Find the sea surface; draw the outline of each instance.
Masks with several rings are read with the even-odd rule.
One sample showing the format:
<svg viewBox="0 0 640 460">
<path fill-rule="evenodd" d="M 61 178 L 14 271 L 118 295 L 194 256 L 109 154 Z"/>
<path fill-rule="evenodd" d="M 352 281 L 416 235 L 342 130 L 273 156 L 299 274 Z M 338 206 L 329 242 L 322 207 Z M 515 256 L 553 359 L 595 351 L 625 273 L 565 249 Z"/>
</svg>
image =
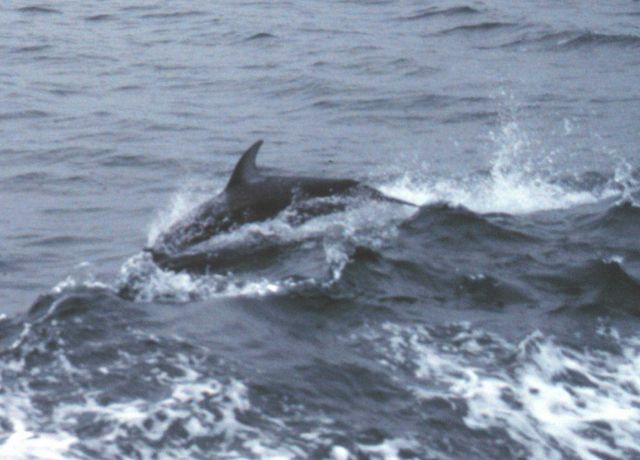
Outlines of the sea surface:
<svg viewBox="0 0 640 460">
<path fill-rule="evenodd" d="M 241 1 L 5 1 L 0 6 L 0 459 L 640 459 L 640 1 L 402 1 Z M 343 209 L 297 223 L 288 210 L 268 221 L 239 226 L 211 242 L 234 256 L 204 272 L 174 272 L 157 267 L 143 249 L 200 203 L 222 190 L 241 152 L 258 139 L 266 140 L 257 161 L 268 173 L 353 178 L 418 207 L 361 199 Z"/>
</svg>

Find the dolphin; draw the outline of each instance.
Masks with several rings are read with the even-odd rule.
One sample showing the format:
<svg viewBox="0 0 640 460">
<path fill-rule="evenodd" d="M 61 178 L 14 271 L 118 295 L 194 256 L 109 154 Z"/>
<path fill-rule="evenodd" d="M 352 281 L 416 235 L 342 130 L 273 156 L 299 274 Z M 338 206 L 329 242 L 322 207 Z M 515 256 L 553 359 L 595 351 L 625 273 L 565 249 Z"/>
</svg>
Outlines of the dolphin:
<svg viewBox="0 0 640 460">
<path fill-rule="evenodd" d="M 184 219 L 175 223 L 159 236 L 151 247 L 144 248 L 158 265 L 165 268 L 182 269 L 199 257 L 197 253 L 185 255 L 184 251 L 217 235 L 249 222 L 264 221 L 274 217 L 294 204 L 303 204 L 318 198 L 349 195 L 360 196 L 375 200 L 393 202 L 414 207 L 417 205 L 384 195 L 377 190 L 352 179 L 326 178 L 295 176 L 266 175 L 256 166 L 256 157 L 263 141 L 258 139 L 241 157 L 236 165 L 224 190 L 218 195 L 198 206 Z M 317 202 L 309 208 L 312 215 L 345 208 L 344 204 L 336 203 L 321 203 L 318 209 L 311 209 Z M 302 205 L 301 210 L 304 218 L 305 209 Z M 211 259 L 207 258 L 206 269 Z"/>
</svg>

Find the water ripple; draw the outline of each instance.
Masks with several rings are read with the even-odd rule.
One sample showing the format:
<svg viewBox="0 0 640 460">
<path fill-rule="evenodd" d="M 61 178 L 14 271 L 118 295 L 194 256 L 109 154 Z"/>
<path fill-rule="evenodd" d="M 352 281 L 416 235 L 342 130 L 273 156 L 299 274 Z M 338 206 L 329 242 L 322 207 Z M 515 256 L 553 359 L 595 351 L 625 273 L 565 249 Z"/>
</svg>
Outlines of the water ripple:
<svg viewBox="0 0 640 460">
<path fill-rule="evenodd" d="M 51 7 L 45 6 L 39 6 L 30 6 L 18 8 L 17 11 L 24 13 L 37 14 L 60 14 L 61 11 Z"/>
<path fill-rule="evenodd" d="M 441 16 L 466 16 L 480 13 L 480 10 L 469 6 L 456 6 L 458 7 L 442 8 L 432 7 L 409 16 L 402 17 L 401 20 L 412 21 L 426 19 Z"/>
</svg>

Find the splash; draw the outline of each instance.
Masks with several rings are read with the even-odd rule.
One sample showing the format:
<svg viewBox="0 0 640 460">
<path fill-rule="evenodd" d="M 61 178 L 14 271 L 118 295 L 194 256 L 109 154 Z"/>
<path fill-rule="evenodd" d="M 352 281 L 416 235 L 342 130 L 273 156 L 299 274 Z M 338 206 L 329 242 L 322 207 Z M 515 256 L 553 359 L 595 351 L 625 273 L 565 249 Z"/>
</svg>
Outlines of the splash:
<svg viewBox="0 0 640 460">
<path fill-rule="evenodd" d="M 625 185 L 631 173 L 626 169 L 620 170 L 604 189 L 584 190 L 574 189 L 558 180 L 550 173 L 540 172 L 540 163 L 552 168 L 555 161 L 553 154 L 542 154 L 534 148 L 534 144 L 517 122 L 511 121 L 502 125 L 500 131 L 490 133 L 490 138 L 495 146 L 490 168 L 487 172 L 477 173 L 461 177 L 433 178 L 425 179 L 406 174 L 398 179 L 381 187 L 384 193 L 415 203 L 425 205 L 441 202 L 446 202 L 456 206 L 463 206 L 477 213 L 493 213 L 524 214 L 547 210 L 566 209 L 580 205 L 590 204 L 620 195 L 620 188 L 630 189 L 631 184 Z"/>
<path fill-rule="evenodd" d="M 166 301 L 182 302 L 219 297 L 234 297 L 243 296 L 258 297 L 266 295 L 280 293 L 284 289 L 294 287 L 296 283 L 285 279 L 276 283 L 263 278 L 249 281 L 236 277 L 232 273 L 220 274 L 208 274 L 196 275 L 184 272 L 176 272 L 160 269 L 150 258 L 147 253 L 140 253 L 127 260 L 121 268 L 119 279 L 117 283 L 119 291 L 139 302 Z"/>
<path fill-rule="evenodd" d="M 634 174 L 632 166 L 626 160 L 621 160 L 615 170 L 614 177 L 615 184 L 619 184 L 622 191 L 619 202 L 627 202 L 636 207 L 640 206 L 640 199 L 638 196 L 640 189 L 640 183 L 637 176 Z"/>
<path fill-rule="evenodd" d="M 147 236 L 147 246 L 152 246 L 160 234 L 167 230 L 173 224 L 187 216 L 194 208 L 208 199 L 212 194 L 211 190 L 206 190 L 197 187 L 193 184 L 188 184 L 177 193 L 172 196 L 169 206 L 161 210 L 151 222 Z"/>
<path fill-rule="evenodd" d="M 346 198 L 341 198 L 347 205 L 345 210 L 317 216 L 298 224 L 295 208 L 287 209 L 273 219 L 261 222 L 252 222 L 213 237 L 194 248 L 199 253 L 216 254 L 231 261 L 227 267 L 215 272 L 201 273 L 178 272 L 158 267 L 147 253 L 136 254 L 122 265 L 115 289 L 136 301 L 149 302 L 156 300 L 185 302 L 216 297 L 259 296 L 281 294 L 311 287 L 328 288 L 340 280 L 356 246 L 361 245 L 377 249 L 396 236 L 398 224 L 416 209 L 391 203 L 376 202 L 357 197 Z M 251 273 L 233 273 L 234 261 L 252 257 L 262 248 L 269 248 L 299 261 L 293 265 L 294 272 L 287 274 L 286 270 L 278 269 L 279 275 L 257 276 Z M 162 212 L 151 227 L 147 240 L 154 241 L 157 235 L 190 210 L 190 204 L 195 201 L 191 192 L 178 192 L 172 200 L 168 209 Z"/>
</svg>

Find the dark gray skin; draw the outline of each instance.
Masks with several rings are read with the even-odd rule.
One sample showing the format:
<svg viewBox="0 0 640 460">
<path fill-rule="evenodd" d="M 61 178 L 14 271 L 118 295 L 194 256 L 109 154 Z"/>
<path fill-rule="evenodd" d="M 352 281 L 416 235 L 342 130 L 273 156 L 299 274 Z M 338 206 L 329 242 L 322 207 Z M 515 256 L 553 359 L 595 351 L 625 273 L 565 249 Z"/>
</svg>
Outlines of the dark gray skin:
<svg viewBox="0 0 640 460">
<path fill-rule="evenodd" d="M 217 196 L 199 206 L 185 219 L 175 224 L 159 237 L 152 247 L 144 249 L 151 253 L 155 262 L 169 268 L 177 268 L 171 262 L 174 255 L 183 259 L 180 253 L 197 244 L 206 241 L 217 234 L 229 231 L 235 227 L 250 222 L 267 220 L 274 217 L 294 203 L 315 198 L 320 198 L 352 193 L 378 200 L 390 201 L 415 206 L 409 203 L 386 196 L 374 189 L 351 179 L 337 179 L 291 176 L 265 176 L 256 167 L 256 156 L 262 144 L 260 139 L 246 151 L 238 162 L 224 191 Z"/>
</svg>

